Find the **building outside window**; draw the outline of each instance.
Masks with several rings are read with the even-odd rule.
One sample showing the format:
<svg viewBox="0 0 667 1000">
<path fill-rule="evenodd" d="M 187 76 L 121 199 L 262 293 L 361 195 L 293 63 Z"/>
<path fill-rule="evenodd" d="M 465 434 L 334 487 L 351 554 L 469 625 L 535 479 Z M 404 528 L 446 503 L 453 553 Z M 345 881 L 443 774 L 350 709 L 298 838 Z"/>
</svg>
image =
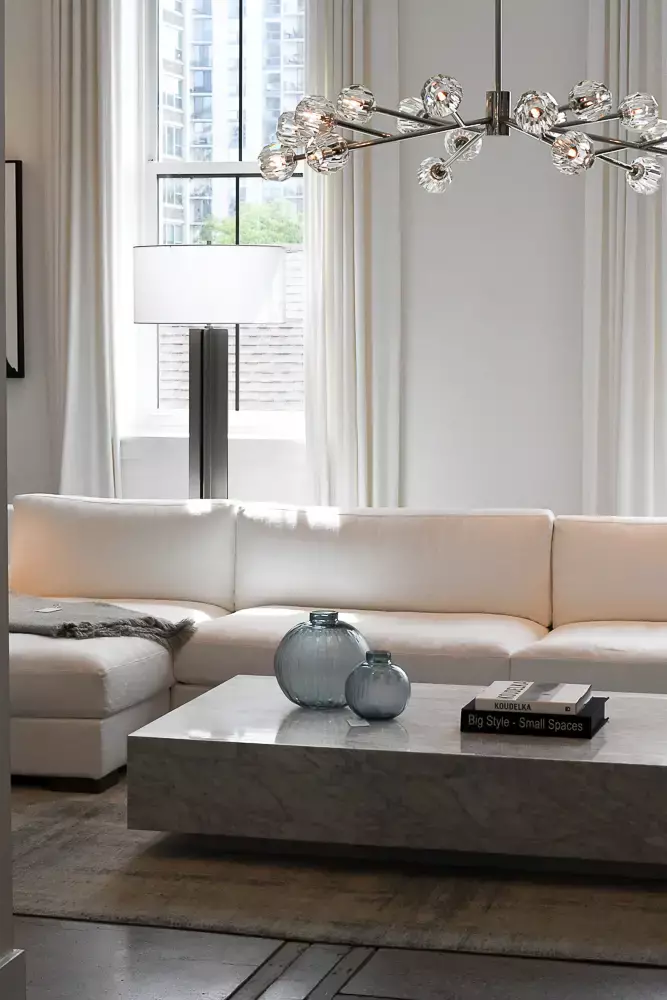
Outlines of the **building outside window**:
<svg viewBox="0 0 667 1000">
<path fill-rule="evenodd" d="M 158 208 L 147 239 L 166 243 L 199 242 L 285 245 L 287 249 L 286 326 L 231 329 L 230 382 L 231 432 L 247 420 L 257 427 L 303 419 L 303 180 L 300 173 L 282 185 L 267 185 L 258 173 L 257 155 L 262 146 L 275 138 L 276 121 L 282 110 L 293 108 L 303 95 L 305 63 L 305 5 L 302 0 L 242 0 L 204 0 L 156 0 L 157 77 L 153 88 L 157 109 L 155 154 L 148 166 L 149 201 Z M 156 380 L 145 379 L 150 397 L 145 408 L 160 425 L 187 428 L 188 384 L 188 330 L 163 326 L 158 330 L 155 351 L 146 353 L 156 370 Z"/>
<path fill-rule="evenodd" d="M 212 74 L 211 70 L 198 70 L 193 70 L 191 79 L 192 81 L 191 90 L 196 93 L 212 93 Z"/>
</svg>

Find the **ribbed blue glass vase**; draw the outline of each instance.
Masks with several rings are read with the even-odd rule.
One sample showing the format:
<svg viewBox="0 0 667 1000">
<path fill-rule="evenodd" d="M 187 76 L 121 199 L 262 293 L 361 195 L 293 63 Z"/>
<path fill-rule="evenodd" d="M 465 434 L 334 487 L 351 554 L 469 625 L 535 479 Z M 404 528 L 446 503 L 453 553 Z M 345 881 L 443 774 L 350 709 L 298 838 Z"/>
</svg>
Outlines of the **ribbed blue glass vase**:
<svg viewBox="0 0 667 1000">
<path fill-rule="evenodd" d="M 366 655 L 366 659 L 353 670 L 346 682 L 346 699 L 353 711 L 363 718 L 371 720 L 393 719 L 404 711 L 410 697 L 411 689 L 409 678 L 403 669 L 391 661 L 391 654 L 386 651 L 369 651 Z"/>
<path fill-rule="evenodd" d="M 286 697 L 299 706 L 320 709 L 340 708 L 346 706 L 345 687 L 348 676 L 368 650 L 368 644 L 360 632 L 351 625 L 339 619 L 336 611 L 312 611 L 308 623 L 301 623 L 289 631 L 282 640 L 275 654 L 274 665 L 275 674 L 279 684 Z"/>
</svg>

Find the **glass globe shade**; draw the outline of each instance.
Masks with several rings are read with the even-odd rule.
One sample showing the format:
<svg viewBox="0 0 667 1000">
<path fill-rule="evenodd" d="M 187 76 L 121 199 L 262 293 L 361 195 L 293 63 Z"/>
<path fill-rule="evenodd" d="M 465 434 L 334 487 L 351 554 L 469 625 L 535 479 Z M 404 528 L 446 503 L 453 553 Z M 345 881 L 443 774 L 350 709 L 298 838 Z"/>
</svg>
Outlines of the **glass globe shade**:
<svg viewBox="0 0 667 1000">
<path fill-rule="evenodd" d="M 629 186 L 638 194 L 647 195 L 655 194 L 660 188 L 663 174 L 663 169 L 658 160 L 651 155 L 637 157 L 631 165 L 632 169 L 626 172 L 626 180 Z"/>
<path fill-rule="evenodd" d="M 422 161 L 418 173 L 418 181 L 421 187 L 429 193 L 443 193 L 451 183 L 452 179 L 451 170 L 447 167 L 444 159 L 435 157 L 431 157 Z"/>
<path fill-rule="evenodd" d="M 440 74 L 428 79 L 423 86 L 421 96 L 426 113 L 431 117 L 440 118 L 446 118 L 458 109 L 463 95 L 462 87 L 455 78 Z"/>
<path fill-rule="evenodd" d="M 317 95 L 304 97 L 297 106 L 294 113 L 295 124 L 300 133 L 308 140 L 330 133 L 334 129 L 336 114 L 336 110 L 332 102 L 322 96 Z"/>
<path fill-rule="evenodd" d="M 342 169 L 347 163 L 350 155 L 347 141 L 340 135 L 334 133 L 311 140 L 306 149 L 306 163 L 316 172 L 324 174 L 334 173 Z"/>
<path fill-rule="evenodd" d="M 559 114 L 558 104 L 553 96 L 547 92 L 524 92 L 516 103 L 514 110 L 514 118 L 519 126 L 528 133 L 539 136 L 543 135 L 557 123 Z"/>
<path fill-rule="evenodd" d="M 590 80 L 583 80 L 576 84 L 569 93 L 568 99 L 570 108 L 575 115 L 582 120 L 593 121 L 611 112 L 613 101 L 611 91 L 604 84 Z"/>
<path fill-rule="evenodd" d="M 400 100 L 398 110 L 404 113 L 413 115 L 417 117 L 425 117 L 426 113 L 422 99 L 413 96 Z M 397 121 L 397 128 L 402 134 L 417 133 L 425 130 L 430 127 L 428 123 L 421 124 L 408 120 L 399 118 Z"/>
<path fill-rule="evenodd" d="M 453 155 L 457 152 L 471 140 L 477 136 L 477 140 L 471 144 L 458 158 L 460 162 L 469 161 L 473 159 L 480 153 L 482 146 L 482 134 L 463 128 L 459 128 L 446 133 L 444 140 L 444 145 L 446 150 L 449 155 Z"/>
<path fill-rule="evenodd" d="M 652 128 L 657 124 L 659 114 L 657 101 L 651 94 L 638 92 L 627 96 L 621 102 L 618 109 L 622 125 L 627 129 L 636 130 L 641 130 Z"/>
<path fill-rule="evenodd" d="M 264 146 L 258 157 L 260 172 L 263 178 L 270 181 L 286 181 L 294 174 L 297 162 L 295 151 L 291 148 L 276 142 Z"/>
<path fill-rule="evenodd" d="M 284 112 L 279 117 L 276 128 L 276 136 L 277 140 L 281 145 L 296 148 L 302 147 L 305 143 L 305 138 L 301 133 L 296 124 L 293 112 Z"/>
<path fill-rule="evenodd" d="M 372 92 L 366 87 L 362 85 L 354 85 L 341 90 L 337 100 L 336 108 L 339 117 L 356 124 L 364 124 L 369 122 L 372 118 L 376 108 L 376 101 Z"/>
<path fill-rule="evenodd" d="M 594 144 L 585 133 L 578 131 L 568 131 L 557 136 L 552 145 L 552 160 L 557 169 L 564 174 L 575 175 L 591 167 L 594 162 Z"/>
</svg>

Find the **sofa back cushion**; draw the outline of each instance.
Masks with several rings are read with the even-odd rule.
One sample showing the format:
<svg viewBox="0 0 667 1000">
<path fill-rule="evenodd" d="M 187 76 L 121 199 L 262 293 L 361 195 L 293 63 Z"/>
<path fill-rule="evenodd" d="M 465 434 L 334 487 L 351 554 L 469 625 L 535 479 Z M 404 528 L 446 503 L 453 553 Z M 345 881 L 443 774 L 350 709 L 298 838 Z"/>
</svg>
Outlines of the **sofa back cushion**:
<svg viewBox="0 0 667 1000">
<path fill-rule="evenodd" d="M 550 555 L 553 516 L 548 511 L 457 514 L 438 514 L 399 510 L 364 509 L 344 512 L 331 508 L 282 508 L 254 505 L 240 507 L 237 524 L 237 559 L 236 604 L 237 609 L 266 605 L 297 605 L 354 609 L 501 614 L 527 618 L 548 626 L 550 622 Z"/>
<path fill-rule="evenodd" d="M 562 516 L 555 521 L 553 561 L 553 609 L 555 626 L 582 621 L 667 621 L 667 519 L 608 517 Z"/>
<path fill-rule="evenodd" d="M 233 503 L 202 501 L 124 501 L 40 495 L 28 495 L 15 498 L 12 526 L 10 587 L 17 592 L 58 597 L 183 599 L 233 609 L 236 507 Z"/>
</svg>

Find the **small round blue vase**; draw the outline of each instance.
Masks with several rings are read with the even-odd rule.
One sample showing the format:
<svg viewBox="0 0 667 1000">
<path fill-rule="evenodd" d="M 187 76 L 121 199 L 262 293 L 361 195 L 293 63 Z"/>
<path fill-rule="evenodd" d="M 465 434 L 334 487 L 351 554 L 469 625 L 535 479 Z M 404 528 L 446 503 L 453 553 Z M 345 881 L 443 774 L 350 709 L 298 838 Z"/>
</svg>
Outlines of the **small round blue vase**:
<svg viewBox="0 0 667 1000">
<path fill-rule="evenodd" d="M 358 716 L 370 720 L 383 720 L 395 718 L 403 712 L 410 698 L 411 688 L 409 678 L 403 669 L 391 661 L 391 654 L 386 651 L 375 651 L 371 650 L 366 653 L 366 660 L 358 665 L 348 677 L 345 688 L 346 699 L 349 705 Z"/>
<path fill-rule="evenodd" d="M 368 649 L 368 644 L 360 632 L 351 625 L 339 619 L 337 611 L 311 611 L 308 623 L 301 623 L 287 633 L 276 650 L 274 668 L 277 681 L 286 697 L 301 707 L 321 709 L 340 708 L 346 706 L 345 687 L 348 676 Z"/>
</svg>

